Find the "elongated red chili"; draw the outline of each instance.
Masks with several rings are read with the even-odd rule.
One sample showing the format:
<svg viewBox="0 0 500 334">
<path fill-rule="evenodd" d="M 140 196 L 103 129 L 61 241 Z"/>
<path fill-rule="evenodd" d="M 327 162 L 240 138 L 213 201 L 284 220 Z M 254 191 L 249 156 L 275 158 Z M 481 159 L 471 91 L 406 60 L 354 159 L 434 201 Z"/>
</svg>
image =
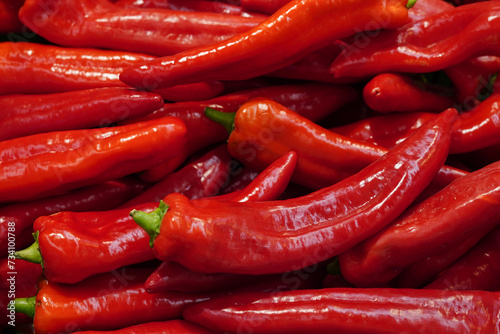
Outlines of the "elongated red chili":
<svg viewBox="0 0 500 334">
<path fill-rule="evenodd" d="M 426 73 L 444 69 L 475 57 L 497 53 L 500 46 L 494 36 L 498 34 L 500 25 L 499 8 L 497 1 L 486 1 L 462 6 L 441 12 L 414 23 L 406 25 L 402 29 L 383 32 L 373 37 L 365 47 L 361 48 L 354 44 L 346 48 L 342 52 L 331 65 L 331 71 L 335 77 L 365 77 L 387 72 Z"/>
<path fill-rule="evenodd" d="M 24 201 L 59 194 L 65 191 L 128 175 L 145 169 L 177 155 L 185 141 L 186 127 L 179 118 L 171 117 L 117 127 L 96 129 L 75 130 L 38 134 L 0 142 L 0 159 L 1 163 L 0 176 L 0 202 Z"/>
<path fill-rule="evenodd" d="M 458 291 L 378 288 L 374 289 L 332 288 L 316 290 L 301 290 L 277 293 L 252 293 L 229 295 L 186 307 L 182 316 L 189 321 L 203 325 L 217 332 L 232 333 L 334 333 L 435 333 L 479 333 L 483 334 L 498 333 L 498 315 L 500 311 L 500 292 Z"/>
<path fill-rule="evenodd" d="M 326 1 L 308 0 L 293 0 L 254 28 L 221 42 L 179 53 L 169 57 L 163 57 L 139 66 L 134 66 L 121 72 L 120 79 L 131 86 L 149 89 L 209 80 L 240 80 L 255 77 L 272 72 L 292 64 L 314 51 L 322 48 L 338 39 L 351 35 L 357 31 L 376 28 L 395 28 L 404 24 L 408 17 L 405 0 L 394 0 L 382 2 L 365 2 L 337 0 Z M 289 43 L 290 38 L 294 38 L 294 43 Z M 333 14 L 337 19 L 331 20 Z"/>
<path fill-rule="evenodd" d="M 124 202 L 140 193 L 146 189 L 146 185 L 142 182 L 131 177 L 127 177 L 119 179 L 107 181 L 65 193 L 61 195 L 47 198 L 30 202 L 20 202 L 4 206 L 0 208 L 0 254 L 5 255 L 9 247 L 9 235 L 15 238 L 15 245 L 10 250 L 19 250 L 29 246 L 33 241 L 33 224 L 36 219 L 41 216 L 48 215 L 61 211 L 94 211 L 114 209 Z"/>
<path fill-rule="evenodd" d="M 451 92 L 439 92 L 431 86 L 413 79 L 407 75 L 398 73 L 384 73 L 376 76 L 369 81 L 365 86 L 363 90 L 363 98 L 367 105 L 374 110 L 385 113 L 394 112 L 412 112 L 416 111 L 437 112 L 441 112 L 446 109 L 452 107 L 456 104 Z"/>
<path fill-rule="evenodd" d="M 126 88 L 116 87 L 110 87 L 51 94 L 25 95 L 14 95 L 0 96 L 0 107 L 2 111 L 0 118 L 0 141 L 39 133 L 68 130 L 91 128 L 106 126 L 124 120 L 146 115 L 160 108 L 164 105 L 162 96 L 151 92 L 138 91 Z"/>
<path fill-rule="evenodd" d="M 500 220 L 500 162 L 497 162 L 456 180 L 436 194 L 408 209 L 404 214 L 378 233 L 340 255 L 339 259 L 342 273 L 347 280 L 357 286 L 375 286 L 387 283 L 408 267 L 415 263 L 428 257 L 451 251 L 477 232 L 485 234 L 496 226 Z"/>
<path fill-rule="evenodd" d="M 125 328 L 109 331 L 81 331 L 80 334 L 153 334 L 151 333 L 160 334 L 215 334 L 214 332 L 196 324 L 180 319 L 170 320 L 166 321 L 145 323 Z"/>
<path fill-rule="evenodd" d="M 429 284 L 424 287 L 427 289 L 473 290 L 493 291 L 500 287 L 500 227 L 496 227 L 477 244 L 459 259 L 450 266 Z"/>
<path fill-rule="evenodd" d="M 47 6 L 43 0 L 27 0 L 19 12 L 19 17 L 24 24 L 36 33 L 54 43 L 64 46 L 79 47 L 102 48 L 144 53 L 159 56 L 165 56 L 196 48 L 221 42 L 235 35 L 245 32 L 259 24 L 263 20 L 258 18 L 203 12 L 192 12 L 180 11 L 158 8 L 126 8 L 117 6 L 106 0 L 66 0 L 58 1 L 55 9 Z M 73 29 L 64 29 L 70 23 Z"/>
<path fill-rule="evenodd" d="M 223 113 L 218 113 L 212 110 L 207 110 L 207 116 L 224 124 L 228 128 L 234 127 L 228 139 L 228 150 L 232 156 L 246 165 L 258 170 L 262 170 L 278 157 L 291 150 L 295 151 L 298 155 L 298 162 L 292 180 L 297 183 L 312 189 L 320 189 L 333 184 L 355 173 L 368 165 L 386 153 L 387 149 L 383 147 L 352 139 L 332 132 L 312 122 L 283 106 L 269 99 L 255 98 L 244 104 L 235 114 Z M 435 180 L 435 184 L 446 185 L 457 177 L 463 176 L 465 172 L 445 166 L 440 171 Z"/>
<path fill-rule="evenodd" d="M 427 123 L 409 139 L 358 173 L 336 184 L 302 197 L 275 202 L 230 203 L 207 199 L 192 201 L 179 194 L 171 194 L 165 198 L 159 210 L 166 211 L 163 215 L 151 216 L 135 210 L 131 213 L 136 221 L 144 226 L 152 237 L 156 257 L 163 261 L 175 261 L 194 271 L 262 274 L 281 272 L 302 268 L 304 264 L 324 261 L 348 249 L 387 225 L 401 213 L 418 195 L 425 188 L 442 165 L 447 154 L 450 130 L 456 116 L 456 110 L 447 110 L 434 120 Z"/>
</svg>

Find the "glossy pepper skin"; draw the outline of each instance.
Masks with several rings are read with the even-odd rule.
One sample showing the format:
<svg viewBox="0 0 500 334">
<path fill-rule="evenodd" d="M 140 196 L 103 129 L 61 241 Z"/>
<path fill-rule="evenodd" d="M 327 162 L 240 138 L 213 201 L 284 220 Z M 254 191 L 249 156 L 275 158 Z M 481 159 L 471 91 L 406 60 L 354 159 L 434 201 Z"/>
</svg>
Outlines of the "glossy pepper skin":
<svg viewBox="0 0 500 334">
<path fill-rule="evenodd" d="M 394 112 L 413 112 L 417 111 L 436 112 L 441 112 L 446 109 L 454 106 L 455 102 L 454 98 L 449 94 L 445 95 L 436 91 L 432 91 L 432 87 L 422 82 L 418 82 L 407 75 L 399 73 L 384 73 L 376 76 L 369 81 L 365 86 L 363 90 L 363 99 L 370 108 L 379 112 L 387 113 Z"/>
<path fill-rule="evenodd" d="M 6 254 L 8 247 L 9 226 L 14 228 L 16 232 L 12 232 L 15 236 L 15 250 L 19 250 L 28 246 L 33 243 L 33 238 L 32 234 L 34 221 L 41 216 L 53 214 L 60 211 L 94 211 L 114 209 L 132 197 L 138 195 L 146 189 L 146 184 L 132 177 L 125 177 L 120 179 L 104 181 L 104 182 L 67 192 L 61 195 L 42 199 L 30 202 L 20 202 L 0 207 L 0 254 Z"/>
<path fill-rule="evenodd" d="M 298 163 L 292 181 L 312 189 L 320 189 L 340 181 L 362 169 L 387 152 L 386 148 L 346 137 L 330 131 L 281 105 L 269 99 L 256 98 L 247 102 L 236 112 L 234 119 L 223 113 L 214 113 L 208 109 L 207 116 L 229 127 L 234 125 L 228 140 L 228 150 L 233 157 L 256 170 L 261 170 L 278 157 L 290 150 L 295 151 L 298 155 Z M 447 184 L 457 177 L 463 176 L 465 172 L 445 166 L 440 171 L 436 178 L 436 184 Z"/>
<path fill-rule="evenodd" d="M 340 265 L 343 276 L 350 282 L 358 286 L 375 286 L 387 283 L 408 267 L 415 263 L 428 257 L 454 250 L 471 235 L 478 233 L 486 234 L 497 225 L 500 220 L 500 162 L 496 162 L 456 180 L 439 192 L 422 202 L 411 207 L 386 228 L 339 256 Z"/>
<path fill-rule="evenodd" d="M 206 47 L 197 48 L 168 57 L 164 57 L 140 66 L 134 66 L 121 72 L 120 79 L 131 86 L 149 89 L 208 80 L 242 80 L 269 73 L 292 64 L 308 54 L 321 48 L 340 38 L 349 36 L 358 30 L 364 30 L 368 23 L 375 21 L 379 28 L 394 28 L 403 25 L 407 19 L 406 1 L 398 0 L 363 3 L 353 0 L 331 0 L 327 1 L 307 0 L 296 0 L 290 2 L 256 27 L 226 40 Z M 294 43 L 289 43 L 290 38 L 294 38 Z M 339 19 L 331 20 L 332 15 Z"/>
<path fill-rule="evenodd" d="M 425 286 L 426 289 L 474 290 L 478 290 L 493 291 L 500 288 L 500 227 L 497 227 L 489 233 L 464 255 L 447 268 L 436 278 L 432 282 Z"/>
<path fill-rule="evenodd" d="M 499 47 L 496 36 L 500 28 L 499 6 L 496 1 L 487 1 L 457 7 L 428 17 L 413 24 L 409 24 L 398 30 L 387 31 L 374 36 L 366 47 L 360 48 L 354 44 L 346 48 L 332 64 L 330 70 L 335 77 L 364 77 L 387 72 L 427 73 L 444 69 L 475 57 L 486 55 L 495 54 Z"/>
<path fill-rule="evenodd" d="M 2 166 L 0 170 L 0 202 L 9 202 L 35 199 L 59 194 L 65 191 L 128 175 L 145 169 L 176 155 L 185 141 L 186 127 L 180 118 L 171 117 L 117 127 L 96 129 L 74 130 L 38 134 L 0 142 L 0 159 Z"/>
<path fill-rule="evenodd" d="M 82 1 L 68 0 L 57 1 L 56 10 L 49 8 L 43 0 L 27 0 L 19 12 L 19 17 L 24 24 L 36 33 L 57 45 L 76 47 L 102 48 L 134 52 L 139 52 L 157 56 L 164 56 L 220 42 L 238 34 L 243 33 L 259 24 L 263 19 L 204 12 L 190 12 L 156 8 L 126 8 L 117 6 L 106 0 L 86 0 Z M 71 23 L 72 29 L 63 29 Z"/>
<path fill-rule="evenodd" d="M 153 334 L 151 333 L 160 334 L 215 334 L 215 332 L 193 323 L 180 319 L 170 320 L 166 321 L 145 323 L 125 328 L 109 331 L 81 331 L 80 334 Z"/>
<path fill-rule="evenodd" d="M 169 320 L 179 318 L 185 306 L 189 304 L 207 300 L 208 296 L 200 294 L 192 294 L 176 292 L 168 292 L 153 294 L 147 293 L 143 285 L 144 279 L 151 273 L 151 268 L 124 268 L 108 273 L 97 275 L 77 284 L 59 284 L 46 279 L 39 282 L 36 296 L 26 300 L 16 300 L 16 309 L 26 308 L 34 315 L 33 322 L 36 333 L 42 334 L 61 333 L 70 333 L 80 330 L 108 330 L 117 329 L 146 322 Z"/>
<path fill-rule="evenodd" d="M 163 261 L 175 261 L 194 271 L 262 274 L 282 272 L 302 268 L 306 260 L 320 262 L 328 259 L 344 251 L 383 228 L 399 215 L 429 183 L 442 165 L 447 154 L 450 130 L 456 116 L 456 111 L 448 110 L 415 133 L 413 137 L 358 173 L 336 184 L 305 196 L 276 202 L 224 203 L 212 199 L 189 201 L 184 195 L 172 194 L 163 199 L 168 208 L 162 218 L 158 216 L 151 224 L 132 212 L 133 218 L 151 232 L 156 257 Z M 160 233 L 152 232 L 159 227 Z"/>
<path fill-rule="evenodd" d="M 163 97 L 155 93 L 135 90 L 123 87 L 110 87 L 51 94 L 23 95 L 14 95 L 0 96 L 0 107 L 2 111 L 0 118 L 0 141 L 39 133 L 100 127 L 135 117 L 144 116 L 164 106 Z"/>
<path fill-rule="evenodd" d="M 250 331 L 257 334 L 285 333 L 331 333 L 335 332 L 348 334 L 361 333 L 477 333 L 488 334 L 499 333 L 498 320 L 500 309 L 500 293 L 479 291 L 456 291 L 378 288 L 380 289 L 329 288 L 316 290 L 301 290 L 277 293 L 249 293 L 222 297 L 195 305 L 188 306 L 183 313 L 184 319 L 200 324 L 218 332 L 231 333 L 240 333 Z"/>
</svg>

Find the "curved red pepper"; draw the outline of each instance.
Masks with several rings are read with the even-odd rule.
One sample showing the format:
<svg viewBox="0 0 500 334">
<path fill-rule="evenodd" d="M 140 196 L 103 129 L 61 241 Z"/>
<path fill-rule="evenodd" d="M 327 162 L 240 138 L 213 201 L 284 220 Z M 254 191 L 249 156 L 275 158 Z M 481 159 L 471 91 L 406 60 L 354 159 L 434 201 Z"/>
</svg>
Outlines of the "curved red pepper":
<svg viewBox="0 0 500 334">
<path fill-rule="evenodd" d="M 184 320 L 177 319 L 175 320 L 171 320 L 160 322 L 155 322 L 145 323 L 125 328 L 109 331 L 81 331 L 80 334 L 154 334 L 152 333 L 159 334 L 216 334 L 208 329 Z"/>
<path fill-rule="evenodd" d="M 500 227 L 496 227 L 463 256 L 451 265 L 434 280 L 429 284 L 424 287 L 427 289 L 473 290 L 493 291 L 500 287 Z"/>
<path fill-rule="evenodd" d="M 361 48 L 354 44 L 346 48 L 342 52 L 331 65 L 331 72 L 336 77 L 364 77 L 389 72 L 426 73 L 444 69 L 475 57 L 498 53 L 499 46 L 497 37 L 500 27 L 500 7 L 496 1 L 486 1 L 458 7 L 438 13 L 397 30 L 382 32 L 373 37 L 365 47 Z"/>
<path fill-rule="evenodd" d="M 433 91 L 431 86 L 421 82 L 419 82 L 404 74 L 394 73 L 384 73 L 376 76 L 369 81 L 365 86 L 363 90 L 363 98 L 367 105 L 374 110 L 385 113 L 394 112 L 412 112 L 417 111 L 436 112 L 440 112 L 455 105 L 455 101 L 452 94 L 445 94 L 437 92 L 437 90 Z"/>
<path fill-rule="evenodd" d="M 162 96 L 151 92 L 138 91 L 126 88 L 116 87 L 110 87 L 42 95 L 14 95 L 0 96 L 0 108 L 2 112 L 0 116 L 0 141 L 39 133 L 100 127 L 128 119 L 146 115 L 160 108 L 164 105 Z"/>
<path fill-rule="evenodd" d="M 59 194 L 65 191 L 128 175 L 145 169 L 177 155 L 185 141 L 186 127 L 179 118 L 168 117 L 119 127 L 44 133 L 0 142 L 0 159 L 2 166 L 0 170 L 0 202 L 10 202 L 35 199 Z"/>
<path fill-rule="evenodd" d="M 434 120 L 427 123 L 416 132 L 410 140 L 406 141 L 355 175 L 336 184 L 302 197 L 275 202 L 230 203 L 207 199 L 192 201 L 179 194 L 170 194 L 159 209 L 167 213 L 155 217 L 135 211 L 131 213 L 138 222 L 147 229 L 152 238 L 156 257 L 163 261 L 175 261 L 193 271 L 262 274 L 273 273 L 302 268 L 307 261 L 321 262 L 345 251 L 390 223 L 408 206 L 428 184 L 444 162 L 449 144 L 449 134 L 457 111 L 447 110 Z"/>
<path fill-rule="evenodd" d="M 339 256 L 340 265 L 343 276 L 350 282 L 358 286 L 373 286 L 385 284 L 394 278 L 406 268 L 413 264 L 430 256 L 450 251 L 469 238 L 469 234 L 481 233 L 485 234 L 496 226 L 500 220 L 500 162 L 497 162 L 456 180 L 433 196 L 410 208 L 401 216 L 383 230 L 347 251 Z"/>
<path fill-rule="evenodd" d="M 232 333 L 351 333 L 479 333 L 483 334 L 498 333 L 498 315 L 500 311 L 500 292 L 402 289 L 371 289 L 332 288 L 316 290 L 300 290 L 277 293 L 252 293 L 229 295 L 186 307 L 182 316 L 189 321 L 200 324 L 217 332 Z"/>
<path fill-rule="evenodd" d="M 266 74 L 293 64 L 308 54 L 325 46 L 340 38 L 348 36 L 359 30 L 370 28 L 393 28 L 403 25 L 407 19 L 406 0 L 396 0 L 379 2 L 296 0 L 290 2 L 256 27 L 219 43 L 182 52 L 169 57 L 163 57 L 139 66 L 134 66 L 121 72 L 120 79 L 131 86 L 151 89 L 208 80 L 242 80 Z M 294 38 L 294 43 L 289 43 L 290 38 Z M 339 19 L 331 20 L 332 15 Z M 357 15 L 350 15 L 355 11 Z"/>
<path fill-rule="evenodd" d="M 15 230 L 11 235 L 15 235 L 15 250 L 19 250 L 28 246 L 33 242 L 33 224 L 36 219 L 41 216 L 48 215 L 61 211 L 88 211 L 92 210 L 96 211 L 113 209 L 132 197 L 135 196 L 145 190 L 146 186 L 143 182 L 130 177 L 106 181 L 98 184 L 71 191 L 61 195 L 30 202 L 20 202 L 0 207 L 0 254 L 6 254 L 8 247 L 9 226 Z"/>
</svg>

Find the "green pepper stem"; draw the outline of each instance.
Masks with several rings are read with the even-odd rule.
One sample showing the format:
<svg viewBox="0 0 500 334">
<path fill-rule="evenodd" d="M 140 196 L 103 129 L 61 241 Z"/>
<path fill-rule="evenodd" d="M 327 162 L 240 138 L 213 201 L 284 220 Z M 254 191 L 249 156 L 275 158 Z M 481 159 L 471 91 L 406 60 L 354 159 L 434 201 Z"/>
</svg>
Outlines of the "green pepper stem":
<svg viewBox="0 0 500 334">
<path fill-rule="evenodd" d="M 16 313 L 21 313 L 26 315 L 33 319 L 35 314 L 36 302 L 36 296 L 31 296 L 33 297 L 21 298 L 17 298 L 13 300 L 15 308 Z"/>
<path fill-rule="evenodd" d="M 154 241 L 156 237 L 160 232 L 160 228 L 162 220 L 167 211 L 169 207 L 164 201 L 160 201 L 159 207 L 153 211 L 149 213 L 143 211 L 135 210 L 135 209 L 130 212 L 130 215 L 137 224 L 145 230 L 150 237 L 150 246 L 153 247 Z"/>
<path fill-rule="evenodd" d="M 24 260 L 30 262 L 43 265 L 43 259 L 40 252 L 38 240 L 38 233 L 40 232 L 36 231 L 38 232 L 33 233 L 34 239 L 35 237 L 35 242 L 27 248 L 16 252 L 14 254 L 15 258 Z"/>
<path fill-rule="evenodd" d="M 409 9 L 410 9 L 416 4 L 417 0 L 408 0 L 407 5 L 406 3 L 406 8 Z"/>
<path fill-rule="evenodd" d="M 234 122 L 236 113 L 228 112 L 222 112 L 212 108 L 208 107 L 206 107 L 204 112 L 205 116 L 214 121 L 224 126 L 230 135 L 233 130 L 234 128 Z"/>
</svg>

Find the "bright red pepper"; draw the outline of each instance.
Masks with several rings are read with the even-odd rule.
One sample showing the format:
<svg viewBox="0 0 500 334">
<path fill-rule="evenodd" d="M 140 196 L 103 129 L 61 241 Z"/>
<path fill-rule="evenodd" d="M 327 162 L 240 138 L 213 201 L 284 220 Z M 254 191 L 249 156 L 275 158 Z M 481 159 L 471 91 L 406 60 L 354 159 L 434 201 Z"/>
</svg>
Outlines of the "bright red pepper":
<svg viewBox="0 0 500 334">
<path fill-rule="evenodd" d="M 183 313 L 185 319 L 202 325 L 220 333 L 253 333 L 257 334 L 286 333 L 452 333 L 469 333 L 486 334 L 499 333 L 498 320 L 500 309 L 500 293 L 480 291 L 460 291 L 404 289 L 371 289 L 332 288 L 316 290 L 300 290 L 277 293 L 252 293 L 229 295 L 186 307 Z"/>
<path fill-rule="evenodd" d="M 115 5 L 106 0 L 59 0 L 56 6 L 50 7 L 42 0 L 26 0 L 19 13 L 19 17 L 23 23 L 37 34 L 58 45 L 76 47 L 102 48 L 144 53 L 159 56 L 173 55 L 180 52 L 221 42 L 233 36 L 247 31 L 260 23 L 263 18 L 255 18 L 204 12 L 192 12 L 180 11 L 158 8 L 126 8 Z M 65 29 L 69 24 L 73 29 Z"/>
<path fill-rule="evenodd" d="M 500 287 L 500 227 L 496 227 L 477 244 L 459 259 L 450 266 L 429 284 L 424 287 L 427 289 L 473 290 L 480 290 L 493 291 Z"/>
<path fill-rule="evenodd" d="M 307 55 L 322 48 L 340 38 L 346 37 L 360 30 L 379 28 L 395 28 L 404 24 L 408 17 L 405 0 L 395 0 L 380 2 L 365 2 L 346 0 L 319 1 L 315 0 L 296 0 L 290 2 L 256 27 L 221 42 L 179 53 L 169 57 L 163 57 L 139 66 L 134 66 L 121 72 L 120 79 L 131 86 L 151 89 L 208 80 L 242 80 L 266 74 L 293 64 Z M 336 17 L 336 21 L 331 19 L 332 15 Z M 289 43 L 290 39 L 294 39 L 294 43 Z"/>
<path fill-rule="evenodd" d="M 365 77 L 388 72 L 425 73 L 441 70 L 475 57 L 497 53 L 500 46 L 496 37 L 500 30 L 500 8 L 497 1 L 486 1 L 458 7 L 438 13 L 397 30 L 382 32 L 373 37 L 368 44 L 361 48 L 354 44 L 346 48 L 342 52 L 331 65 L 331 72 L 336 78 L 347 77 Z"/>
<path fill-rule="evenodd" d="M 410 76 L 398 73 L 384 73 L 378 75 L 373 78 L 364 86 L 363 93 L 364 100 L 369 107 L 379 112 L 389 113 L 390 112 L 413 112 L 417 111 L 436 112 L 441 112 L 446 109 L 452 107 L 456 104 L 451 92 L 438 92 L 437 89 L 423 82 L 412 79 Z"/>
<path fill-rule="evenodd" d="M 9 227 L 14 230 L 10 235 L 15 235 L 15 250 L 23 249 L 33 243 L 33 224 L 36 219 L 41 216 L 48 215 L 61 211 L 88 211 L 92 210 L 96 211 L 113 209 L 129 199 L 137 195 L 145 190 L 146 186 L 143 182 L 130 177 L 126 177 L 121 179 L 105 181 L 101 183 L 78 189 L 56 196 L 30 202 L 20 202 L 0 207 L 0 254 L 6 254 L 9 242 Z"/>
<path fill-rule="evenodd" d="M 159 209 L 161 213 L 154 216 L 135 211 L 131 213 L 135 220 L 144 226 L 151 236 L 156 257 L 163 261 L 175 261 L 193 271 L 261 274 L 274 273 L 303 268 L 306 262 L 311 263 L 324 261 L 348 249 L 381 229 L 397 217 L 419 194 L 429 183 L 442 165 L 446 157 L 450 130 L 457 115 L 455 110 L 447 110 L 421 128 L 409 139 L 358 173 L 336 184 L 302 197 L 277 202 L 273 201 L 244 203 L 231 203 L 208 199 L 191 201 L 181 194 L 172 194 L 166 197 Z"/>
<path fill-rule="evenodd" d="M 107 126 L 116 122 L 146 115 L 162 107 L 164 103 L 162 96 L 155 93 L 140 91 L 119 87 L 110 87 L 60 93 L 31 95 L 14 95 L 0 96 L 0 108 L 3 112 L 0 116 L 0 141 L 39 133 L 68 130 L 91 128 Z"/>
<path fill-rule="evenodd" d="M 422 202 L 411 207 L 402 215 L 383 230 L 347 251 L 339 256 L 340 265 L 343 276 L 350 282 L 358 286 L 375 286 L 387 283 L 408 267 L 417 262 L 429 257 L 452 251 L 474 234 L 479 233 L 486 234 L 500 222 L 500 162 L 497 162 L 456 180 L 436 194 Z"/>
<path fill-rule="evenodd" d="M 179 319 L 175 320 L 171 320 L 160 322 L 153 322 L 141 324 L 121 329 L 109 331 L 81 331 L 80 334 L 154 334 L 216 334 L 210 330 L 195 324 Z"/>
<path fill-rule="evenodd" d="M 0 171 L 0 202 L 11 202 L 41 198 L 59 194 L 65 191 L 128 175 L 143 170 L 177 155 L 185 141 L 186 127 L 179 118 L 170 117 L 117 127 L 96 129 L 76 130 L 46 133 L 23 137 L 0 142 L 0 160 L 2 165 Z"/>
</svg>

